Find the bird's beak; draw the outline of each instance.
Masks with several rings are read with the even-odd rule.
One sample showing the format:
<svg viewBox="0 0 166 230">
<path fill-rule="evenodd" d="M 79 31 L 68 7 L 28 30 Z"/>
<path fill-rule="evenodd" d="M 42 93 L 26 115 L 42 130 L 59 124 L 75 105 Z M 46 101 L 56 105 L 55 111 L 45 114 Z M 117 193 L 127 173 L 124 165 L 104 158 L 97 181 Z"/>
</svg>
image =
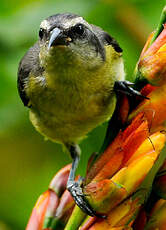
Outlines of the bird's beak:
<svg viewBox="0 0 166 230">
<path fill-rule="evenodd" d="M 63 31 L 58 28 L 56 28 L 52 30 L 49 41 L 48 47 L 50 50 L 50 47 L 60 45 L 67 45 L 66 42 L 67 42 L 66 37 L 63 33 Z"/>
</svg>

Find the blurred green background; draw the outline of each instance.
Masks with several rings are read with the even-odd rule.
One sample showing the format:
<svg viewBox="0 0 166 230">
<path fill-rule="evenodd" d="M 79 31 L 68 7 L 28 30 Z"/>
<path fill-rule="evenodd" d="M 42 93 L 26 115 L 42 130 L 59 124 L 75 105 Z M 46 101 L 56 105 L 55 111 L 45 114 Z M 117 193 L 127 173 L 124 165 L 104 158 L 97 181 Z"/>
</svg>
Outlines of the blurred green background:
<svg viewBox="0 0 166 230">
<path fill-rule="evenodd" d="M 132 80 L 132 74 L 134 67 L 147 36 L 155 27 L 165 2 L 161 0 L 46 0 L 27 0 L 1 0 L 0 9 L 0 151 L 1 155 L 0 162 L 0 230 L 20 230 L 25 229 L 26 223 L 37 198 L 42 192 L 46 190 L 50 180 L 57 171 L 63 166 L 71 161 L 70 157 L 63 153 L 60 146 L 44 140 L 33 128 L 28 118 L 28 109 L 24 107 L 18 95 L 16 83 L 17 75 L 17 69 L 19 61 L 27 50 L 38 38 L 38 31 L 41 20 L 50 15 L 61 12 L 71 12 L 79 14 L 85 17 L 89 22 L 100 26 L 109 32 L 117 39 L 124 51 L 124 57 L 127 75 L 128 79 Z M 85 166 L 88 158 L 92 152 L 98 151 L 103 141 L 106 124 L 95 129 L 81 145 L 83 154 L 78 172 L 83 175 L 85 171 Z"/>
</svg>

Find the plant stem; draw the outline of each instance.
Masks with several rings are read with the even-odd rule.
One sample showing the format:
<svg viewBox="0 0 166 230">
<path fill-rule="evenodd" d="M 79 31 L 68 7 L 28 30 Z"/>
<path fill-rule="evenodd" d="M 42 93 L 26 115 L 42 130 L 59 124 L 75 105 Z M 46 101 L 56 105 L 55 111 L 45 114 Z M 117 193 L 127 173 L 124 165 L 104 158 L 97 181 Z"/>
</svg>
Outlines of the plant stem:
<svg viewBox="0 0 166 230">
<path fill-rule="evenodd" d="M 81 210 L 76 204 L 75 207 L 69 220 L 64 230 L 78 230 L 79 227 L 82 222 L 86 216 L 87 215 L 83 212 Z"/>
</svg>

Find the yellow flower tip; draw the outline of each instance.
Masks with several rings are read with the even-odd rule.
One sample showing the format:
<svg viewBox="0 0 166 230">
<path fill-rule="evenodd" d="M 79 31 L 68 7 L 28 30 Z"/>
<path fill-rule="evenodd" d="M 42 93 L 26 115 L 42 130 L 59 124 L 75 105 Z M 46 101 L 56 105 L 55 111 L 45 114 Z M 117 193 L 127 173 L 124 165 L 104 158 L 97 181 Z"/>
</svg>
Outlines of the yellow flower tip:
<svg viewBox="0 0 166 230">
<path fill-rule="evenodd" d="M 150 153 L 151 153 L 154 149 L 157 154 L 158 155 L 164 146 L 166 139 L 166 138 L 165 134 L 164 134 L 160 132 L 157 132 L 151 135 L 144 141 L 133 155 L 129 160 L 126 165 L 127 167 L 132 162 L 138 159 L 144 155 L 146 155 Z"/>
<path fill-rule="evenodd" d="M 119 171 L 112 177 L 112 181 L 113 181 L 120 184 L 127 190 L 128 194 L 129 195 L 136 191 L 136 190 L 142 182 L 154 164 L 158 156 L 158 155 L 154 150 L 148 153 L 149 154 L 142 155 L 139 157 L 135 158 L 127 167 L 123 168 Z"/>
</svg>

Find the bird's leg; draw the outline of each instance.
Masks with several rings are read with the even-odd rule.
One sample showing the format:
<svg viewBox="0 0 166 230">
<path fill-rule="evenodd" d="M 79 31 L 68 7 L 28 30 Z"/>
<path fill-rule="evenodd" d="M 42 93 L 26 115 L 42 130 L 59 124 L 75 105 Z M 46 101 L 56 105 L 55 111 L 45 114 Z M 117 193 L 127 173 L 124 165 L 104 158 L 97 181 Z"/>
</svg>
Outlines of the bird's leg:
<svg viewBox="0 0 166 230">
<path fill-rule="evenodd" d="M 116 81 L 114 85 L 114 90 L 118 92 L 121 92 L 130 96 L 137 96 L 141 97 L 145 99 L 149 99 L 149 98 L 143 95 L 138 91 L 132 88 L 131 86 L 132 86 L 135 84 L 128 81 Z"/>
<path fill-rule="evenodd" d="M 75 180 L 75 174 L 80 158 L 80 149 L 78 145 L 66 145 L 66 146 L 70 153 L 73 160 L 71 169 L 69 175 L 68 181 L 67 184 L 67 188 L 70 193 L 75 201 L 77 205 L 78 205 L 81 210 L 90 216 L 98 216 L 94 210 L 93 210 L 85 199 L 85 195 L 84 195 L 81 187 L 81 183 L 80 180 L 76 181 Z"/>
</svg>

